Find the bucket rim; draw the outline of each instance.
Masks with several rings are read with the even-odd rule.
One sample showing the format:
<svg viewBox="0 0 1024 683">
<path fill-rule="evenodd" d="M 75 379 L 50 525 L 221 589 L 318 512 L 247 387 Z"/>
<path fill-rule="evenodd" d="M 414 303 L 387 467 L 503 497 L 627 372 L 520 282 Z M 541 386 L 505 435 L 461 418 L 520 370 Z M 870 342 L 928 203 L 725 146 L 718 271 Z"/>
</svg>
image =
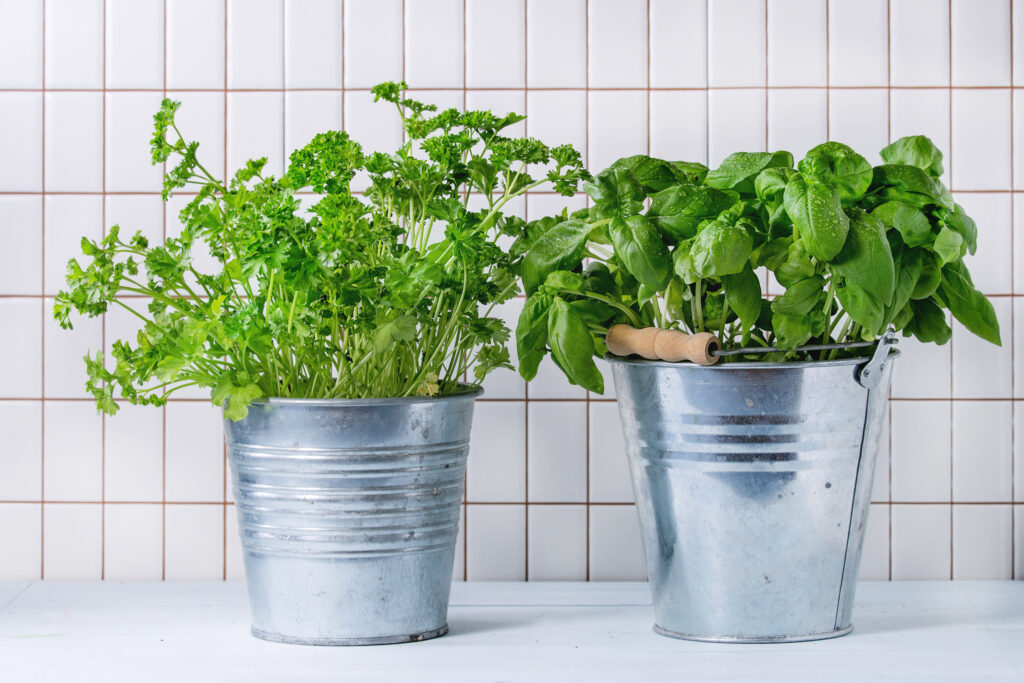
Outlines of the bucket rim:
<svg viewBox="0 0 1024 683">
<path fill-rule="evenodd" d="M 423 403 L 434 403 L 470 399 L 475 399 L 484 394 L 484 388 L 480 385 L 459 382 L 460 390 L 456 393 L 437 396 L 381 397 L 373 398 L 300 398 L 270 397 L 254 400 L 251 405 L 281 405 L 301 407 L 332 407 L 355 406 L 400 405 Z"/>
<path fill-rule="evenodd" d="M 818 367 L 855 366 L 865 364 L 871 360 L 871 355 L 852 358 L 831 360 L 770 362 L 762 361 L 736 361 L 705 366 L 690 362 L 672 362 L 660 360 L 650 360 L 634 356 L 624 357 L 606 353 L 603 359 L 613 364 L 656 367 L 677 368 L 691 368 L 703 371 L 754 370 L 767 369 L 780 369 Z M 887 360 L 895 359 L 902 354 L 898 349 L 891 349 Z"/>
</svg>

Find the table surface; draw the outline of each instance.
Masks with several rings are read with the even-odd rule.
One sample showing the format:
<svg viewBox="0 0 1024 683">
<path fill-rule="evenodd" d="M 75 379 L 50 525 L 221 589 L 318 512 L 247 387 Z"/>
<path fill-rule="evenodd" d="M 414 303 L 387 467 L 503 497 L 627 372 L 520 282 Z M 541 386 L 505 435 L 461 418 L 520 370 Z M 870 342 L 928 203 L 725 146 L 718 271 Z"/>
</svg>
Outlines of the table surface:
<svg viewBox="0 0 1024 683">
<path fill-rule="evenodd" d="M 1024 582 L 940 582 L 862 583 L 858 590 L 853 635 L 831 640 L 796 644 L 746 645 L 686 642 L 654 635 L 648 587 L 643 583 L 458 583 L 453 586 L 449 636 L 421 643 L 359 648 L 307 647 L 261 642 L 248 634 L 248 606 L 242 582 L 71 582 L 49 581 L 0 582 L 0 682 L 226 681 L 653 681 L 748 680 L 917 681 L 1024 681 Z"/>
</svg>

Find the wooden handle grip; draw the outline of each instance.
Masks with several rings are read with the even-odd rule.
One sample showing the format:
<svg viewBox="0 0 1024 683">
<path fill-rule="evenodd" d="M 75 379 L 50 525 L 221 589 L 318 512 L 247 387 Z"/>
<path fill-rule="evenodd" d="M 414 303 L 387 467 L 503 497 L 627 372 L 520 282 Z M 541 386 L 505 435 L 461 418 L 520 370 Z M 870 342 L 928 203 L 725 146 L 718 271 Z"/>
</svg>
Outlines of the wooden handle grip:
<svg viewBox="0 0 1024 683">
<path fill-rule="evenodd" d="M 671 362 L 689 361 L 702 365 L 711 365 L 717 362 L 719 358 L 711 353 L 722 345 L 716 336 L 707 332 L 691 335 L 675 330 L 669 330 L 651 327 L 638 329 L 622 324 L 611 326 L 605 339 L 605 343 L 609 351 L 615 355 L 626 356 L 633 354 L 652 360 L 663 360 Z"/>
</svg>

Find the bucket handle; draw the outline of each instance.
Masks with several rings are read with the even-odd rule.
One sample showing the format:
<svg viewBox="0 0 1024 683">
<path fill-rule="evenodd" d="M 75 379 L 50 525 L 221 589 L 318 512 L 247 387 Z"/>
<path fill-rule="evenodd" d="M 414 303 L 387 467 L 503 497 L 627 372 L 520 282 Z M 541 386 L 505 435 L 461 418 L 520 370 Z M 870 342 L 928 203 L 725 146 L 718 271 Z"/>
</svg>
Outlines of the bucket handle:
<svg viewBox="0 0 1024 683">
<path fill-rule="evenodd" d="M 871 389 L 878 385 L 881 380 L 892 347 L 899 342 L 894 329 L 889 328 L 879 340 L 875 351 L 868 363 L 862 367 L 856 378 L 858 383 L 867 389 Z"/>
</svg>

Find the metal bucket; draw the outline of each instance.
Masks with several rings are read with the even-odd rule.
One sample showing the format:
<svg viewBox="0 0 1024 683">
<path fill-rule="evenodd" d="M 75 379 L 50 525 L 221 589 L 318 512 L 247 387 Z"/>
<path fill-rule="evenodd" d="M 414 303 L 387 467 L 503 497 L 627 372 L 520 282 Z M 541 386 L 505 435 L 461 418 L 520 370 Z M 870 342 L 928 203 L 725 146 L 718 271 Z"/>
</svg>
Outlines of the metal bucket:
<svg viewBox="0 0 1024 683">
<path fill-rule="evenodd" d="M 610 357 L 653 595 L 657 632 L 667 636 L 703 641 L 774 642 L 813 640 L 841 636 L 851 631 L 851 615 L 877 452 L 891 377 L 889 348 L 867 367 L 868 359 L 785 363 L 733 363 L 706 367 Z"/>
<path fill-rule="evenodd" d="M 240 422 L 224 421 L 255 636 L 266 640 L 313 645 L 362 645 L 410 642 L 441 636 L 447 632 L 447 612 L 474 401 L 481 391 L 477 389 L 450 396 L 430 398 L 343 400 L 272 399 L 254 404 Z"/>
</svg>

